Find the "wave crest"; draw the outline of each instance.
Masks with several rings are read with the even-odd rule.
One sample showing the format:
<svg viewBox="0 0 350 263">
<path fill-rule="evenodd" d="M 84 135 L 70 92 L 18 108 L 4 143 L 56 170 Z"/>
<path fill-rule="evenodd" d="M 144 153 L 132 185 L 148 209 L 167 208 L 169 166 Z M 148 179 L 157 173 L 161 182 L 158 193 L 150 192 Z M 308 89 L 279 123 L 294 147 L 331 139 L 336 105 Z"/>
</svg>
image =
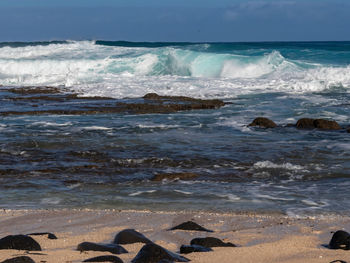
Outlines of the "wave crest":
<svg viewBox="0 0 350 263">
<path fill-rule="evenodd" d="M 175 94 L 202 97 L 231 97 L 242 93 L 279 91 L 286 92 L 314 92 L 335 87 L 350 88 L 350 66 L 333 66 L 309 63 L 286 59 L 278 50 L 258 55 L 237 54 L 217 52 L 209 52 L 206 46 L 182 46 L 141 47 L 97 45 L 92 41 L 75 41 L 32 46 L 0 46 L 0 85 L 9 86 L 29 86 L 36 85 L 63 86 L 76 88 L 88 95 L 101 95 L 117 97 L 134 97 L 142 95 L 146 92 L 158 92 L 164 94 Z"/>
</svg>

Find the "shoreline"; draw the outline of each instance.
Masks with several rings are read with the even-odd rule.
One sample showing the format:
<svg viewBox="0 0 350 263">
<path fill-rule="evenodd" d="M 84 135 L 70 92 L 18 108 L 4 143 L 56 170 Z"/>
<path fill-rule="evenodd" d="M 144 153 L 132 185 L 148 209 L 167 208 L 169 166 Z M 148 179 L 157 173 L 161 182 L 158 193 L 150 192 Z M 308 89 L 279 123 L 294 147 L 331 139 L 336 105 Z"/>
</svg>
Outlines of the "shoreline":
<svg viewBox="0 0 350 263">
<path fill-rule="evenodd" d="M 291 218 L 286 215 L 243 213 L 239 214 L 223 213 L 192 212 L 188 211 L 178 212 L 135 210 L 78 210 L 67 209 L 63 210 L 0 210 L 0 238 L 10 235 L 38 232 L 52 232 L 59 238 L 51 241 L 44 236 L 36 236 L 32 237 L 43 247 L 41 253 L 37 253 L 13 250 L 0 250 L 0 262 L 13 256 L 24 255 L 30 256 L 36 262 L 44 261 L 49 262 L 78 262 L 93 257 L 103 255 L 112 255 L 108 252 L 96 252 L 90 251 L 81 253 L 76 250 L 78 244 L 85 241 L 104 243 L 110 243 L 118 232 L 124 229 L 134 228 L 157 244 L 164 247 L 173 252 L 178 252 L 181 245 L 188 245 L 193 238 L 210 236 L 219 238 L 226 242 L 231 242 L 238 246 L 234 248 L 214 248 L 213 252 L 185 254 L 193 263 L 231 262 L 234 257 L 236 262 L 287 262 L 291 263 L 312 262 L 330 262 L 334 260 L 348 260 L 350 256 L 348 251 L 340 250 L 332 250 L 325 247 L 329 242 L 332 236 L 332 231 L 350 229 L 350 216 L 339 216 L 331 218 L 320 217 L 300 218 Z M 180 230 L 167 231 L 172 227 L 189 220 L 191 220 L 209 229 L 214 230 L 213 233 Z M 117 256 L 127 263 L 133 259 L 144 244 L 123 245 L 130 253 Z"/>
</svg>

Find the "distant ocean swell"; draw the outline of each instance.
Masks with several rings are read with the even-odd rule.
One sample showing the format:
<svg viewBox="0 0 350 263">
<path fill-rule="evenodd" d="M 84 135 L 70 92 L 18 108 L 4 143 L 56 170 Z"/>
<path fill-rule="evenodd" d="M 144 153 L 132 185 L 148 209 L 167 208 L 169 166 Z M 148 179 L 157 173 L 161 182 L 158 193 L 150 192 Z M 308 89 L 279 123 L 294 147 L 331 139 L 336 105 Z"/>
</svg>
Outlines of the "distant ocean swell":
<svg viewBox="0 0 350 263">
<path fill-rule="evenodd" d="M 142 96 L 147 92 L 153 92 L 201 97 L 218 97 L 227 98 L 254 92 L 276 92 L 299 93 L 318 92 L 335 88 L 348 90 L 350 86 L 350 67 L 348 62 L 336 63 L 332 51 L 306 48 L 302 46 L 292 49 L 278 44 L 260 47 L 253 45 L 243 49 L 236 44 L 204 44 L 106 42 L 100 41 L 63 41 L 61 42 L 14 43 L 0 43 L 0 85 L 9 86 L 63 86 L 77 90 L 87 95 L 103 95 L 117 98 Z M 344 57 L 350 56 L 350 49 L 341 53 Z"/>
</svg>

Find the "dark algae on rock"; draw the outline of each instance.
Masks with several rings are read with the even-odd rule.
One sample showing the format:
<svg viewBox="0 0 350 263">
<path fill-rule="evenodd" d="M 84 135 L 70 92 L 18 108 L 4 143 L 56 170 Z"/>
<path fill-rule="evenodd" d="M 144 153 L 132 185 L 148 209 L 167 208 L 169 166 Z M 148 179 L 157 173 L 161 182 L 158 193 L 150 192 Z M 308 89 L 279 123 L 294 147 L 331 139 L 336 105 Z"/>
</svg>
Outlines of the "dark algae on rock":
<svg viewBox="0 0 350 263">
<path fill-rule="evenodd" d="M 14 249 L 21 250 L 36 251 L 40 251 L 42 250 L 39 244 L 32 238 L 26 235 L 10 235 L 0 239 L 0 249 Z"/>
<path fill-rule="evenodd" d="M 253 122 L 248 125 L 249 126 L 257 126 L 261 128 L 273 128 L 277 127 L 276 123 L 269 119 L 264 117 L 259 117 L 255 119 L 254 118 Z"/>
<path fill-rule="evenodd" d="M 156 94 L 146 94 L 143 98 L 135 99 L 117 99 L 105 97 L 95 97 L 80 96 L 76 93 L 62 93 L 58 88 L 37 88 L 2 89 L 2 92 L 7 91 L 10 95 L 4 96 L 9 107 L 15 109 L 22 109 L 21 104 L 28 109 L 26 111 L 20 110 L 0 110 L 0 116 L 21 115 L 84 115 L 107 114 L 139 114 L 174 113 L 180 111 L 184 111 L 206 109 L 216 109 L 225 105 L 225 102 L 216 99 L 210 100 L 194 99 L 194 98 L 179 96 L 160 96 Z"/>
<path fill-rule="evenodd" d="M 319 119 L 303 118 L 299 120 L 298 120 L 296 124 L 296 127 L 299 129 L 313 129 L 332 130 L 340 130 L 341 128 L 339 124 L 335 121 L 331 120 Z"/>
</svg>

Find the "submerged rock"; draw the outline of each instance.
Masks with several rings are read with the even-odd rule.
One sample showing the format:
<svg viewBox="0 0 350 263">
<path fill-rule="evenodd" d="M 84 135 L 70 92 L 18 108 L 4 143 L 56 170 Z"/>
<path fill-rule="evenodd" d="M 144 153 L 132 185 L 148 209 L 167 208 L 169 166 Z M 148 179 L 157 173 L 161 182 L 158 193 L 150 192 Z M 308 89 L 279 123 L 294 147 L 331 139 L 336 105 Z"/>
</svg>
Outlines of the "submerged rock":
<svg viewBox="0 0 350 263">
<path fill-rule="evenodd" d="M 119 245 L 115 244 L 101 244 L 89 242 L 83 242 L 78 245 L 77 250 L 82 252 L 83 251 L 99 251 L 104 252 L 106 251 L 115 254 L 119 254 L 128 253 L 128 251 L 126 249 Z"/>
<path fill-rule="evenodd" d="M 182 173 L 169 173 L 157 174 L 151 179 L 154 181 L 161 181 L 165 179 L 170 180 L 174 180 L 178 179 L 183 180 L 189 180 L 194 179 L 199 177 L 199 175 L 194 173 L 190 173 L 184 172 Z"/>
<path fill-rule="evenodd" d="M 27 256 L 20 256 L 18 257 L 17 257 L 5 260 L 0 263 L 34 263 L 36 262 L 29 257 Z"/>
<path fill-rule="evenodd" d="M 196 231 L 213 232 L 212 230 L 209 230 L 192 221 L 188 221 L 169 229 L 172 230 L 183 230 Z"/>
<path fill-rule="evenodd" d="M 299 129 L 314 129 L 333 130 L 340 130 L 341 128 L 339 124 L 335 121 L 329 120 L 319 119 L 303 118 L 299 120 L 298 120 L 296 124 L 296 127 Z"/>
<path fill-rule="evenodd" d="M 187 254 L 195 252 L 207 252 L 214 251 L 211 248 L 198 245 L 182 245 L 180 248 L 180 253 L 183 254 Z"/>
<path fill-rule="evenodd" d="M 142 243 L 149 244 L 153 243 L 152 241 L 147 238 L 142 234 L 138 232 L 133 229 L 127 229 L 120 231 L 115 237 L 113 243 L 116 244 L 125 244 Z"/>
<path fill-rule="evenodd" d="M 0 112 L 0 116 L 19 115 L 39 115 L 48 114 L 71 115 L 114 114 L 158 114 L 174 113 L 180 111 L 184 111 L 206 109 L 217 109 L 227 104 L 220 100 L 215 99 L 209 100 L 204 100 L 181 96 L 160 96 L 156 94 L 146 94 L 143 98 L 135 99 L 118 99 L 103 97 L 93 97 L 81 96 L 75 93 L 60 93 L 60 90 L 53 89 L 49 90 L 38 88 L 31 89 L 23 88 L 23 90 L 11 90 L 11 91 L 22 96 L 9 96 L 7 99 L 15 103 L 20 102 L 31 105 L 31 110 L 23 111 L 4 111 Z M 27 94 L 39 94 L 39 96 L 28 97 Z M 38 104 L 41 104 L 40 110 L 38 110 Z M 60 102 L 53 105 L 52 102 Z M 43 96 L 42 92 L 47 92 Z M 90 102 L 88 103 L 81 103 L 83 102 Z M 50 107 L 43 106 L 50 105 Z"/>
<path fill-rule="evenodd" d="M 230 242 L 226 243 L 219 239 L 214 237 L 206 237 L 204 238 L 196 238 L 191 240 L 191 245 L 197 245 L 209 248 L 212 247 L 235 247 L 237 246 L 231 243 Z"/>
<path fill-rule="evenodd" d="M 118 257 L 116 256 L 107 255 L 103 256 L 100 256 L 84 260 L 83 262 L 108 262 L 119 263 L 123 263 L 123 261 Z"/>
<path fill-rule="evenodd" d="M 21 250 L 36 251 L 40 251 L 42 250 L 39 244 L 32 238 L 26 235 L 10 235 L 0 239 L 0 249 L 14 249 Z"/>
<path fill-rule="evenodd" d="M 143 246 L 136 256 L 131 262 L 134 263 L 157 263 L 163 260 L 167 260 L 171 262 L 173 261 L 176 262 L 186 262 L 190 261 L 190 260 L 177 254 L 170 251 L 156 244 L 152 243 L 153 244 L 147 244 Z"/>
<path fill-rule="evenodd" d="M 332 249 L 339 249 L 350 250 L 350 235 L 348 232 L 340 230 L 337 230 L 333 235 L 331 240 L 329 244 L 329 248 Z"/>
<path fill-rule="evenodd" d="M 253 122 L 248 125 L 249 126 L 257 126 L 261 128 L 275 128 L 277 126 L 276 123 L 271 120 L 267 118 L 261 117 L 259 117 L 255 119 L 254 118 Z"/>
</svg>

